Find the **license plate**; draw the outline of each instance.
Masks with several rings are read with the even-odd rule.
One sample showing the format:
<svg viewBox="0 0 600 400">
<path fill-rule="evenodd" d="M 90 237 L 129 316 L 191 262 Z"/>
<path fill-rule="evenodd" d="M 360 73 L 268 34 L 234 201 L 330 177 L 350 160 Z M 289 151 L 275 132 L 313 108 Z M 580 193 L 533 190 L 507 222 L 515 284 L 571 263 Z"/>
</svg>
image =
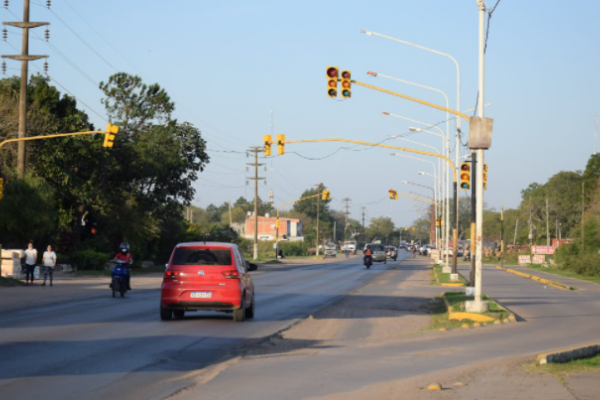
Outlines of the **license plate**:
<svg viewBox="0 0 600 400">
<path fill-rule="evenodd" d="M 212 292 L 191 292 L 191 298 L 211 298 L 212 296 Z"/>
</svg>

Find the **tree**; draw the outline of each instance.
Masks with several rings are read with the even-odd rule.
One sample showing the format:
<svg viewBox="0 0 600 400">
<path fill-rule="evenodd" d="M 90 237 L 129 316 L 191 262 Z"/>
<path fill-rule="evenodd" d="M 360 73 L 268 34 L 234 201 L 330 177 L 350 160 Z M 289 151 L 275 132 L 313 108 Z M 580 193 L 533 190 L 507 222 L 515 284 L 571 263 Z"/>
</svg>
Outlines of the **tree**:
<svg viewBox="0 0 600 400">
<path fill-rule="evenodd" d="M 368 241 L 378 240 L 382 240 L 382 242 L 387 243 L 395 228 L 393 221 L 388 217 L 377 217 L 371 219 L 369 227 L 366 230 L 365 234 Z"/>
</svg>

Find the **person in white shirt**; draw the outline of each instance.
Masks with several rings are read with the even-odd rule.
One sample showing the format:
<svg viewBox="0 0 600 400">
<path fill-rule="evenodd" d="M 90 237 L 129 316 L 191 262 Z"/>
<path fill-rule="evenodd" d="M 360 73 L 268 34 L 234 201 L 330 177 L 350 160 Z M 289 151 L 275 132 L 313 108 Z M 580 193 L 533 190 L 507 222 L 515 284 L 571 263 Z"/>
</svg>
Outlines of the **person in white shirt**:
<svg viewBox="0 0 600 400">
<path fill-rule="evenodd" d="M 56 255 L 52 250 L 52 245 L 47 245 L 47 251 L 43 253 L 43 257 L 42 260 L 43 264 L 44 280 L 41 286 L 45 286 L 49 276 L 50 282 L 50 286 L 53 286 L 53 274 L 57 259 Z"/>
<path fill-rule="evenodd" d="M 28 249 L 24 251 L 25 255 L 25 262 L 26 282 L 27 285 L 30 281 L 33 286 L 34 275 L 35 263 L 36 265 L 38 255 L 37 250 L 33 248 L 33 243 L 31 240 L 28 245 Z"/>
</svg>

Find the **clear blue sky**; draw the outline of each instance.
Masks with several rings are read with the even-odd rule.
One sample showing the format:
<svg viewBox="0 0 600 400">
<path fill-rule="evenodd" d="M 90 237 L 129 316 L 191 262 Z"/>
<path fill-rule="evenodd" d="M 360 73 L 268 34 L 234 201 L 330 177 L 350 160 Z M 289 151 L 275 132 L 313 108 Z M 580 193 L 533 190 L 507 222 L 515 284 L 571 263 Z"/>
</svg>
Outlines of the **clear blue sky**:
<svg viewBox="0 0 600 400">
<path fill-rule="evenodd" d="M 363 28 L 452 54 L 460 64 L 462 72 L 462 110 L 474 108 L 477 88 L 477 41 L 478 11 L 475 0 L 332 1 L 234 0 L 230 1 L 186 0 L 169 1 L 115 0 L 92 1 L 54 0 L 50 11 L 45 8 L 45 0 L 33 0 L 31 21 L 51 21 L 51 46 L 31 35 L 31 54 L 49 54 L 50 76 L 76 97 L 98 127 L 107 123 L 97 84 L 119 70 L 140 75 L 148 83 L 159 82 L 176 102 L 176 117 L 198 125 L 207 139 L 212 162 L 195 185 L 197 192 L 194 204 L 202 206 L 253 195 L 253 187 L 245 185 L 245 155 L 223 151 L 243 152 L 248 146 L 259 145 L 271 128 L 270 110 L 274 110 L 275 133 L 285 133 L 290 140 L 335 137 L 380 142 L 390 135 L 406 134 L 412 124 L 380 114 L 384 110 L 434 124 L 445 120 L 445 113 L 355 86 L 351 100 L 336 101 L 326 97 L 325 66 L 334 65 L 352 70 L 353 78 L 434 102 L 443 102 L 441 95 L 402 84 L 365 75 L 370 70 L 444 90 L 456 107 L 456 75 L 454 65 L 445 58 L 387 40 L 358 33 Z M 575 2 L 502 0 L 492 17 L 488 47 L 485 102 L 494 103 L 485 113 L 495 120 L 493 146 L 487 153 L 489 176 L 485 201 L 494 208 L 518 206 L 521 190 L 534 181 L 542 183 L 561 170 L 582 170 L 594 149 L 593 118 L 599 111 L 600 36 L 597 27 L 600 3 L 592 0 Z M 264 199 L 272 186 L 277 204 L 298 197 L 303 190 L 321 181 L 332 190 L 333 208 L 342 209 L 341 198 L 351 198 L 351 217 L 360 218 L 360 206 L 367 206 L 367 217 L 390 216 L 398 226 L 408 226 L 416 216 L 415 204 L 410 200 L 387 201 L 388 188 L 428 195 L 427 191 L 400 183 L 403 179 L 430 186 L 434 180 L 417 175 L 418 170 L 430 171 L 428 164 L 390 155 L 388 150 L 337 151 L 339 144 L 287 145 L 287 155 L 268 160 L 267 185 L 260 185 L 260 194 Z M 22 0 L 11 0 L 9 10 L 0 9 L 0 21 L 14 21 L 22 16 Z M 12 54 L 21 47 L 17 28 L 10 28 L 8 43 L 0 42 L 1 54 Z M 439 139 L 424 132 L 410 135 L 410 139 L 439 147 Z M 7 60 L 9 74 L 18 73 L 16 62 Z M 42 67 L 43 61 L 36 61 L 32 71 Z M 41 39 L 44 27 L 33 30 Z M 397 145 L 409 147 L 408 143 L 396 141 Z M 496 0 L 486 2 L 492 8 Z"/>
</svg>

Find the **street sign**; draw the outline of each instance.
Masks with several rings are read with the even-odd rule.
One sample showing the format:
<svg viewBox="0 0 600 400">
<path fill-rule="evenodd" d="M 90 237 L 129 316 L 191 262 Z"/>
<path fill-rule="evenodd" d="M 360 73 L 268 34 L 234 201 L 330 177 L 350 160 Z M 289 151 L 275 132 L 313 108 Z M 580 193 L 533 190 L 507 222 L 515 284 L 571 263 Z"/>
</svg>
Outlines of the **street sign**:
<svg viewBox="0 0 600 400">
<path fill-rule="evenodd" d="M 554 247 L 550 246 L 532 246 L 531 249 L 531 253 L 533 254 L 537 254 L 550 255 L 554 254 Z"/>
<path fill-rule="evenodd" d="M 527 265 L 531 264 L 531 256 L 527 255 L 519 255 L 518 258 L 518 264 L 521 265 Z"/>
<path fill-rule="evenodd" d="M 545 255 L 533 255 L 532 258 L 532 263 L 535 264 L 544 264 L 545 262 Z"/>
</svg>

